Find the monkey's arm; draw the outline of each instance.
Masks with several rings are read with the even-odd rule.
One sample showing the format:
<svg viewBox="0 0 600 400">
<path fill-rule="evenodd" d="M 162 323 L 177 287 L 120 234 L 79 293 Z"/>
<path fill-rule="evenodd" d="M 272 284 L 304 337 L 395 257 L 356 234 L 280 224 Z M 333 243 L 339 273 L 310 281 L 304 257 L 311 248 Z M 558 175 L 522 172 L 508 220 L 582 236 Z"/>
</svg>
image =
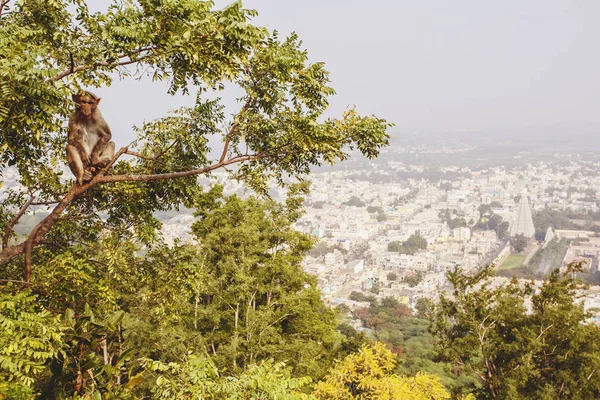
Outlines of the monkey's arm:
<svg viewBox="0 0 600 400">
<path fill-rule="evenodd" d="M 81 127 L 71 118 L 69 122 L 68 139 L 68 144 L 75 147 L 80 156 L 83 163 L 88 164 L 90 160 L 88 155 L 85 149 L 82 144 L 82 138 Z"/>
<path fill-rule="evenodd" d="M 104 151 L 108 145 L 112 137 L 112 134 L 108 125 L 104 120 L 98 126 L 97 132 L 98 140 L 92 150 L 90 160 L 91 158 L 91 165 L 96 166 L 101 164 L 100 156 Z"/>
</svg>

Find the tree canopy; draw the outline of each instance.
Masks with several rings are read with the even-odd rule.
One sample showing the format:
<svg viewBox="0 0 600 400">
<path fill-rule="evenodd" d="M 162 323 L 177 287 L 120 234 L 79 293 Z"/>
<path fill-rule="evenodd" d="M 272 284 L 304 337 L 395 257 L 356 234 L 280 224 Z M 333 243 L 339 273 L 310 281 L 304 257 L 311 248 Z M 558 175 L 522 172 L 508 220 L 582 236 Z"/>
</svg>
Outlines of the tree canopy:
<svg viewBox="0 0 600 400">
<path fill-rule="evenodd" d="M 114 0 L 101 12 L 91 12 L 85 0 L 20 1 L 0 0 L 0 171 L 4 185 L 0 199 L 0 229 L 3 235 L 0 256 L 0 322 L 4 329 L 0 339 L 0 397 L 27 398 L 123 398 L 189 396 L 206 389 L 213 397 L 254 395 L 258 398 L 302 398 L 292 390 L 322 376 L 334 358 L 345 356 L 351 347 L 337 330 L 334 311 L 324 305 L 314 279 L 302 271 L 299 263 L 313 241 L 290 228 L 300 215 L 310 168 L 345 160 L 354 150 L 372 159 L 388 143 L 387 122 L 375 116 L 363 116 L 351 107 L 337 119 L 323 117 L 333 91 L 324 63 L 311 61 L 295 33 L 286 38 L 250 22 L 258 14 L 236 2 L 219 10 L 211 0 Z M 108 166 L 83 185 L 76 185 L 70 173 L 64 174 L 67 118 L 74 108 L 70 94 L 111 85 L 115 79 L 168 82 L 166 97 L 176 94 L 190 95 L 196 102 L 134 128 L 138 138 L 131 144 L 121 144 L 118 133 L 112 138 L 121 146 Z M 184 208 L 196 211 L 192 242 L 168 245 L 162 240 L 157 212 Z M 201 185 L 198 177 L 210 177 L 218 169 L 260 197 L 225 196 L 217 184 Z M 219 91 L 232 88 L 240 95 L 232 116 L 219 96 Z M 266 197 L 272 184 L 288 188 L 290 196 L 279 205 Z M 24 235 L 18 235 L 15 228 L 35 212 L 44 216 Z M 200 376 L 213 377 L 208 389 Z M 179 385 L 178 392 L 171 391 L 170 384 Z"/>
<path fill-rule="evenodd" d="M 401 254 L 406 254 L 413 255 L 420 250 L 427 249 L 427 243 L 426 239 L 422 237 L 419 233 L 416 233 L 412 235 L 404 242 L 393 241 L 388 244 L 388 251 L 397 252 Z"/>
<path fill-rule="evenodd" d="M 418 400 L 436 400 L 447 399 L 451 397 L 435 375 L 418 374 L 414 377 L 403 377 L 392 373 L 396 363 L 392 352 L 386 349 L 384 345 L 379 342 L 372 346 L 363 346 L 359 352 L 348 356 L 334 367 L 328 375 L 326 380 L 317 384 L 313 395 L 318 399 L 326 400 L 345 399 L 367 399 L 391 400 L 395 399 Z"/>
<path fill-rule="evenodd" d="M 600 327 L 588 321 L 589 316 L 577 298 L 581 285 L 571 276 L 582 268 L 572 264 L 563 275 L 556 269 L 540 287 L 521 283 L 514 279 L 504 285 L 494 285 L 490 278 L 491 266 L 472 276 L 465 274 L 460 269 L 448 274 L 453 287 L 452 295 L 443 295 L 434 312 L 432 331 L 440 340 L 442 357 L 479 377 L 482 386 L 476 393 L 479 399 L 554 399 L 558 398 L 579 399 L 599 398 L 600 388 L 596 375 L 600 366 Z"/>
<path fill-rule="evenodd" d="M 75 241 L 97 237 L 104 228 L 125 235 L 133 232 L 139 240 L 148 243 L 155 239 L 156 220 L 151 212 L 181 206 L 192 206 L 195 196 L 203 190 L 195 177 L 221 169 L 259 193 L 265 193 L 270 179 L 284 185 L 288 178 L 303 179 L 312 166 L 343 160 L 354 147 L 368 157 L 376 157 L 380 148 L 388 143 L 387 122 L 374 116 L 361 116 L 353 109 L 348 110 L 338 119 L 322 119 L 329 95 L 334 94 L 323 62 L 310 62 L 296 35 L 285 38 L 250 23 L 256 11 L 244 9 L 238 1 L 222 9 L 215 9 L 213 1 L 165 0 L 114 1 L 105 12 L 91 13 L 84 0 L 47 1 L 2 1 L 0 18 L 0 174 L 13 165 L 17 170 L 22 190 L 10 190 L 1 205 L 0 227 L 4 233 L 0 264 L 24 262 L 22 279 L 30 281 L 35 262 L 40 259 L 39 246 L 51 242 L 61 249 Z M 121 147 L 107 168 L 100 171 L 88 184 L 74 186 L 70 176 L 63 177 L 60 165 L 64 162 L 65 120 L 72 108 L 69 95 L 85 88 L 109 86 L 114 79 L 148 79 L 168 81 L 170 93 L 189 93 L 196 96 L 196 105 L 175 111 L 159 120 L 145 123 L 137 129 L 138 138 L 134 143 Z M 44 205 L 50 206 L 51 213 L 33 229 L 26 239 L 14 238 L 12 232 L 20 217 L 32 209 Z M 208 94 L 230 86 L 240 88 L 239 109 L 230 119 L 225 115 L 223 101 Z M 221 148 L 215 153 L 209 152 L 208 142 L 211 137 L 221 139 Z"/>
</svg>

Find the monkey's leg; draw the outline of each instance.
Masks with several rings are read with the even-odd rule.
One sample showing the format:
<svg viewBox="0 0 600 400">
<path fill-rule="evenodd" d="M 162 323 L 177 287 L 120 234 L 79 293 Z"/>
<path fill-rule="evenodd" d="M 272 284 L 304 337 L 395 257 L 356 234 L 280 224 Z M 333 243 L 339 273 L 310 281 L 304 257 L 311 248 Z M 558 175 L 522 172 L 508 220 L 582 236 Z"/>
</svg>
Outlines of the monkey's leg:
<svg viewBox="0 0 600 400">
<path fill-rule="evenodd" d="M 67 161 L 70 169 L 75 176 L 77 183 L 81 185 L 83 182 L 85 170 L 84 166 L 79 153 L 76 147 L 71 145 L 66 145 L 66 151 Z"/>
<path fill-rule="evenodd" d="M 104 168 L 111 161 L 114 156 L 115 152 L 115 143 L 111 140 L 107 145 L 106 147 L 100 155 L 100 163 L 99 161 L 98 165 L 100 168 Z"/>
</svg>

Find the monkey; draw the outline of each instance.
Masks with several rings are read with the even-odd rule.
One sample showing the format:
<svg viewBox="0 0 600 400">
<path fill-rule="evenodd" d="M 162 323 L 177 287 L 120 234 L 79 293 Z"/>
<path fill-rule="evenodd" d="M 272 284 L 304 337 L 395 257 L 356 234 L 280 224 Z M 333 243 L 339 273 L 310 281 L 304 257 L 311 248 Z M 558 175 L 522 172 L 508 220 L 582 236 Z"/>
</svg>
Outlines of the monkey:
<svg viewBox="0 0 600 400">
<path fill-rule="evenodd" d="M 90 92 L 85 91 L 79 94 L 73 94 L 72 99 L 76 104 L 76 108 L 72 113 L 69 120 L 68 135 L 68 143 L 66 147 L 67 162 L 79 185 L 91 180 L 98 169 L 106 167 L 115 155 L 115 143 L 111 141 L 112 135 L 111 131 L 98 108 L 101 98 Z"/>
</svg>

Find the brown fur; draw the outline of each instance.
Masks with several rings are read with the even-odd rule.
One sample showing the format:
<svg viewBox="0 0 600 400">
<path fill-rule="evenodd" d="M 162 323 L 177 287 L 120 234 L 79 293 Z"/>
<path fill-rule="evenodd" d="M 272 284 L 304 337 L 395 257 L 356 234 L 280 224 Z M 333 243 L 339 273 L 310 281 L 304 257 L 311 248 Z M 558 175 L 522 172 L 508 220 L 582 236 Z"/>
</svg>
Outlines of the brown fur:
<svg viewBox="0 0 600 400">
<path fill-rule="evenodd" d="M 66 150 L 68 164 L 80 185 L 92 179 L 93 173 L 107 165 L 115 155 L 115 144 L 111 141 L 112 135 L 111 130 L 97 107 L 101 99 L 89 91 L 72 96 L 72 100 L 77 104 L 77 108 L 72 113 L 69 120 L 68 143 Z"/>
</svg>

